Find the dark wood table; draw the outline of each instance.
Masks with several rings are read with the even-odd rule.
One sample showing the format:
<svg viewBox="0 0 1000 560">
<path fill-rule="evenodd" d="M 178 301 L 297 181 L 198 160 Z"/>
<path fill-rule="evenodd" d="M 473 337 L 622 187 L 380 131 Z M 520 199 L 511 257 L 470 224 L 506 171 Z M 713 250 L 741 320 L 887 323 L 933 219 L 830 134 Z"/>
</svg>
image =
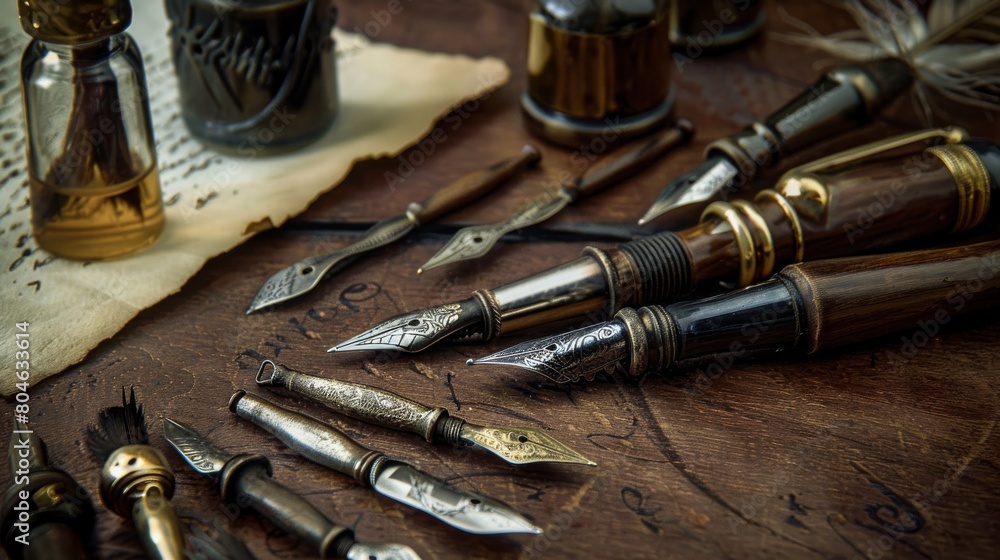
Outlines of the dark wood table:
<svg viewBox="0 0 1000 560">
<path fill-rule="evenodd" d="M 499 350 L 523 338 L 511 337 L 486 346 L 445 345 L 420 355 L 326 354 L 326 348 L 397 312 L 465 297 L 477 287 L 495 286 L 574 258 L 586 244 L 608 245 L 639 230 L 632 225 L 667 181 L 698 162 L 704 144 L 774 110 L 834 63 L 823 55 L 777 42 L 766 34 L 791 29 L 773 4 L 766 33 L 745 48 L 697 58 L 676 75 L 678 113 L 697 122 L 698 138 L 625 185 L 580 203 L 547 225 L 500 243 L 489 258 L 415 275 L 414 271 L 461 225 L 500 219 L 589 154 L 543 145 L 543 166 L 488 200 L 351 266 L 305 298 L 250 317 L 243 313 L 262 282 L 275 271 L 303 257 L 335 249 L 355 239 L 364 226 L 395 212 L 452 180 L 533 141 L 522 125 L 517 99 L 525 84 L 526 9 L 516 0 L 406 2 L 375 39 L 423 49 L 504 58 L 512 69 L 511 83 L 481 102 L 461 108 L 438 124 L 446 136 L 404 182 L 389 187 L 386 178 L 414 153 L 359 164 L 342 184 L 280 230 L 263 233 L 207 264 L 180 292 L 141 314 L 80 364 L 32 389 L 33 426 L 48 442 L 52 457 L 97 496 L 98 467 L 84 446 L 84 430 L 100 408 L 118 403 L 121 385 L 134 385 L 147 409 L 153 443 L 168 454 L 178 480 L 174 506 L 184 520 L 205 526 L 228 515 L 210 481 L 192 472 L 165 444 L 159 418 L 183 419 L 232 452 L 262 452 L 273 459 L 276 478 L 300 492 L 332 518 L 354 527 L 361 540 L 409 543 L 426 558 L 986 558 L 1000 548 L 1000 479 L 997 370 L 1000 320 L 988 315 L 952 321 L 936 336 L 919 337 L 915 355 L 903 360 L 906 333 L 808 359 L 756 359 L 707 377 L 707 362 L 635 382 L 607 375 L 588 385 L 558 386 L 517 371 L 468 368 L 465 359 Z M 259 361 L 267 357 L 298 369 L 392 389 L 417 400 L 444 406 L 475 422 L 539 427 L 596 461 L 599 467 L 516 468 L 486 455 L 425 443 L 418 437 L 367 426 L 289 396 L 268 396 L 334 424 L 367 446 L 406 458 L 446 481 L 507 501 L 546 530 L 542 537 L 476 537 L 459 532 L 303 459 L 270 436 L 227 412 L 226 403 L 235 389 L 251 389 Z M 261 559 L 309 557 L 309 551 L 250 513 L 237 519 L 233 529 Z M 102 559 L 143 556 L 131 526 L 99 505 L 95 550 Z M 851 26 L 848 16 L 820 3 L 786 2 L 784 9 L 826 33 Z M 840 147 L 918 126 L 906 101 L 889 110 L 888 117 L 834 145 Z M 364 28 L 387 3 L 372 1 L 340 1 L 342 28 Z M 977 117 L 972 123 L 995 132 L 996 122 Z M 793 161 L 801 163 L 822 152 L 813 150 Z"/>
</svg>

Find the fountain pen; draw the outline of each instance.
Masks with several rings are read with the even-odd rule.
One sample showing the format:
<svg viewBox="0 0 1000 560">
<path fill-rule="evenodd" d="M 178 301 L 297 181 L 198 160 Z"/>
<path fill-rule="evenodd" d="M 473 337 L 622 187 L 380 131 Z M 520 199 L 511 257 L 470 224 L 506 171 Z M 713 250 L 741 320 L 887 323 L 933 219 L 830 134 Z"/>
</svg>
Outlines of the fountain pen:
<svg viewBox="0 0 1000 560">
<path fill-rule="evenodd" d="M 640 226 L 664 214 L 681 213 L 684 208 L 705 206 L 725 188 L 737 188 L 755 177 L 763 170 L 775 166 L 782 158 L 865 124 L 883 107 L 908 89 L 914 78 L 906 61 L 895 58 L 886 58 L 859 64 L 846 65 L 831 71 L 776 112 L 761 121 L 753 123 L 737 133 L 709 143 L 705 151 L 706 161 L 690 172 L 680 176 L 665 187 L 653 204 L 639 221 Z"/>
<path fill-rule="evenodd" d="M 725 280 L 742 288 L 770 277 L 778 267 L 797 262 L 856 254 L 919 239 L 939 238 L 994 220 L 1000 185 L 1000 147 L 988 141 L 968 140 L 960 129 L 934 129 L 898 136 L 836 154 L 789 171 L 774 188 L 759 192 L 754 201 L 715 202 L 707 208 L 699 225 L 676 233 L 664 232 L 604 250 L 588 247 L 581 258 L 497 288 L 478 290 L 468 299 L 398 315 L 330 349 L 334 351 L 386 350 L 419 352 L 446 338 L 488 341 L 508 332 L 584 315 L 594 322 L 607 320 L 622 308 L 666 303 L 703 283 Z M 936 139 L 945 143 L 928 147 L 923 144 Z M 920 150 L 903 150 L 919 144 Z"/>
<path fill-rule="evenodd" d="M 559 335 L 528 341 L 481 359 L 469 360 L 469 364 L 499 364 L 525 368 L 560 383 L 590 380 L 599 372 L 620 369 L 632 377 L 669 368 L 674 362 L 717 353 L 737 357 L 754 350 L 797 350 L 809 353 L 860 342 L 899 331 L 933 333 L 958 314 L 1000 306 L 1000 240 L 962 247 L 826 260 L 789 265 L 765 283 L 705 299 L 620 311 L 613 320 Z"/>
</svg>

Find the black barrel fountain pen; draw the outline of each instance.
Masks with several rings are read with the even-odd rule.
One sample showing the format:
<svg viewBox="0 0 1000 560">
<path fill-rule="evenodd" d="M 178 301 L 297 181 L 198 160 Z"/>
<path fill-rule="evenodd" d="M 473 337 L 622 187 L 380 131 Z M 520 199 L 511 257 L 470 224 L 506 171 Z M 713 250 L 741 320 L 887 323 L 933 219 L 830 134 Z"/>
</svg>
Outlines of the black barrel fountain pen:
<svg viewBox="0 0 1000 560">
<path fill-rule="evenodd" d="M 963 247 L 835 259 L 790 265 L 766 282 L 734 292 L 700 300 L 619 311 L 614 320 L 554 336 L 529 341 L 469 363 L 509 365 L 528 369 L 559 383 L 590 380 L 599 372 L 620 369 L 632 377 L 669 368 L 674 362 L 717 353 L 738 356 L 753 350 L 796 350 L 809 353 L 868 340 L 906 329 L 921 329 L 923 324 L 948 322 L 953 317 L 969 311 L 989 309 L 1000 305 L 1000 240 Z"/>
<path fill-rule="evenodd" d="M 872 120 L 879 111 L 910 88 L 915 80 L 925 78 L 919 69 L 922 54 L 947 60 L 946 56 L 928 54 L 934 46 L 952 37 L 1000 7 L 999 0 L 983 0 L 979 2 L 957 3 L 950 8 L 949 18 L 936 29 L 914 12 L 907 17 L 930 28 L 933 32 L 917 33 L 902 40 L 899 33 L 880 30 L 878 34 L 891 36 L 894 40 L 883 58 L 841 66 L 831 71 L 775 113 L 735 134 L 710 143 L 706 149 L 706 161 L 696 169 L 678 178 L 667 186 L 638 223 L 642 224 L 669 212 L 677 225 L 686 225 L 683 218 L 704 207 L 726 187 L 738 187 L 764 170 L 775 165 L 783 158 L 856 128 Z M 858 13 L 870 10 L 880 15 L 877 22 L 866 21 L 869 26 L 883 25 L 889 29 L 900 26 L 895 16 L 901 13 L 885 4 L 862 2 L 856 6 Z M 966 80 L 976 88 L 988 79 L 973 77 Z"/>
<path fill-rule="evenodd" d="M 370 423 L 423 436 L 429 442 L 436 440 L 455 445 L 461 445 L 488 451 L 512 464 L 549 463 L 566 463 L 596 466 L 596 464 L 542 431 L 529 427 L 480 426 L 451 415 L 445 408 L 426 406 L 390 391 L 366 385 L 311 375 L 293 370 L 285 365 L 266 360 L 261 363 L 256 379 L 257 386 L 282 387 L 348 416 Z"/>
<path fill-rule="evenodd" d="M 539 529 L 509 506 L 497 500 L 462 490 L 446 484 L 399 460 L 389 458 L 380 452 L 364 447 L 340 431 L 309 416 L 280 407 L 264 399 L 241 390 L 232 396 L 229 407 L 232 412 L 264 429 L 309 460 L 349 476 L 387 497 L 426 513 L 458 529 L 475 534 L 542 533 Z"/>
<path fill-rule="evenodd" d="M 24 423 L 15 420 L 8 449 L 8 462 L 11 479 L 0 500 L 0 532 L 3 548 L 12 560 L 83 560 L 87 558 L 86 545 L 95 524 L 95 512 L 87 492 L 66 472 L 50 465 L 45 442 Z"/>
<path fill-rule="evenodd" d="M 219 494 L 228 503 L 246 504 L 286 532 L 299 538 L 316 551 L 321 558 L 345 558 L 349 560 L 419 560 L 419 556 L 409 547 L 397 544 L 363 543 L 355 540 L 353 530 L 330 521 L 325 515 L 303 498 L 274 480 L 270 461 L 262 455 L 239 454 L 234 456 L 215 447 L 192 428 L 176 420 L 163 418 L 164 437 L 192 468 L 216 481 Z"/>
<path fill-rule="evenodd" d="M 759 192 L 754 201 L 715 202 L 706 209 L 699 225 L 676 233 L 664 232 L 604 250 L 588 247 L 581 258 L 497 288 L 477 290 L 470 299 L 398 315 L 332 348 L 331 351 L 389 350 L 419 352 L 445 338 L 487 341 L 507 332 L 583 315 L 605 321 L 622 308 L 667 302 L 703 283 L 725 280 L 742 287 L 767 279 L 781 266 L 796 262 L 849 255 L 967 230 L 994 218 L 988 212 L 1000 199 L 1000 147 L 990 142 L 968 140 L 960 129 L 935 129 L 903 135 L 842 152 L 789 171 L 773 188 Z M 946 144 L 924 148 L 923 142 L 942 139 Z M 920 144 L 920 150 L 904 152 L 903 147 Z"/>
</svg>

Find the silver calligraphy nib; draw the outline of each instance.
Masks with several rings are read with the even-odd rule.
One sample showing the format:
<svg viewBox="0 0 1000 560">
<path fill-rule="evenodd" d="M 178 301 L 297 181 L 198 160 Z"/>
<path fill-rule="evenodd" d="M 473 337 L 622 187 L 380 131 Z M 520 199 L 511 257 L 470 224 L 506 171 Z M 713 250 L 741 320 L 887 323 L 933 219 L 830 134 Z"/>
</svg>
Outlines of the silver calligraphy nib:
<svg viewBox="0 0 1000 560">
<path fill-rule="evenodd" d="M 331 253 L 307 258 L 274 274 L 262 286 L 247 311 L 248 314 L 266 307 L 298 297 L 314 289 L 324 277 L 337 272 L 365 253 L 393 242 L 405 236 L 418 226 L 432 221 L 484 195 L 524 168 L 535 165 L 541 158 L 540 152 L 533 145 L 526 145 L 519 156 L 498 162 L 482 170 L 471 173 L 448 185 L 423 201 L 410 203 L 403 215 L 381 221 L 367 231 L 358 241 Z"/>
<path fill-rule="evenodd" d="M 418 273 L 443 265 L 484 256 L 505 233 L 535 225 L 549 219 L 570 204 L 584 197 L 595 194 L 635 174 L 655 161 L 672 148 L 688 141 L 694 135 L 694 125 L 688 119 L 680 119 L 674 126 L 652 137 L 631 142 L 587 170 L 582 176 L 565 182 L 556 190 L 543 193 L 518 210 L 506 220 L 501 223 L 471 226 L 461 230 L 436 254 L 419 269 Z"/>
<path fill-rule="evenodd" d="M 475 298 L 456 303 L 450 303 L 401 314 L 384 321 L 376 326 L 329 349 L 328 352 L 335 352 L 384 350 L 410 352 L 419 352 L 442 340 L 451 337 L 460 338 L 482 332 L 483 312 L 480 303 Z"/>
<path fill-rule="evenodd" d="M 624 322 L 618 319 L 607 322 L 548 337 L 527 341 L 482 358 L 468 360 L 468 365 L 489 365 L 496 364 L 516 366 L 540 374 L 557 383 L 566 383 L 592 379 L 602 371 L 612 371 L 620 366 L 627 367 L 630 356 L 629 342 Z"/>
<path fill-rule="evenodd" d="M 547 220 L 572 203 L 573 199 L 562 190 L 554 192 L 546 192 L 520 209 L 503 222 L 492 224 L 474 225 L 459 230 L 442 249 L 418 269 L 418 273 L 452 263 L 482 257 L 492 249 L 502 236 L 510 232 L 528 227 Z"/>
<path fill-rule="evenodd" d="M 443 407 L 432 408 L 387 390 L 360 384 L 315 376 L 293 370 L 283 365 L 266 360 L 261 363 L 256 379 L 257 385 L 282 387 L 313 400 L 342 414 L 384 427 L 406 431 L 422 436 L 429 441 L 437 440 L 454 445 L 465 445 L 488 451 L 513 464 L 548 463 L 568 463 L 595 466 L 596 464 L 542 431 L 533 428 L 500 426 L 486 427 L 473 424 L 451 415 Z"/>
<path fill-rule="evenodd" d="M 352 477 L 361 483 L 369 485 L 381 494 L 422 511 L 456 528 L 473 534 L 541 533 L 541 529 L 535 526 L 509 506 L 497 500 L 451 487 L 405 463 L 364 447 L 340 431 L 309 416 L 285 409 L 259 397 L 239 391 L 231 398 L 229 407 L 232 412 L 266 430 L 307 459 Z"/>
<path fill-rule="evenodd" d="M 736 164 L 726 156 L 718 155 L 710 158 L 690 172 L 677 178 L 661 191 L 657 199 L 638 223 L 643 225 L 664 214 L 679 212 L 693 206 L 704 206 L 719 195 L 724 188 L 733 184 L 740 174 Z"/>
<path fill-rule="evenodd" d="M 355 541 L 353 530 L 333 522 L 306 500 L 272 479 L 269 459 L 260 455 L 232 455 L 215 447 L 191 428 L 175 420 L 163 418 L 164 437 L 194 470 L 217 481 L 219 492 L 227 503 L 248 502 L 251 507 L 287 532 L 300 538 L 317 551 L 321 557 L 336 557 L 351 560 L 419 560 L 419 556 L 409 547 L 397 544 L 361 543 Z"/>
</svg>

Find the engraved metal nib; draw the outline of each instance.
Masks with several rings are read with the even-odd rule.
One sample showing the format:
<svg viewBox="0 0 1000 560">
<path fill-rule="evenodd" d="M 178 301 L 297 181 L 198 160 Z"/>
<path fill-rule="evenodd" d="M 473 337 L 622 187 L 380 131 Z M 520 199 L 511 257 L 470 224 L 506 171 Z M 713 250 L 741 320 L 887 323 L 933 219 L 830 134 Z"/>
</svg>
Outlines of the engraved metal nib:
<svg viewBox="0 0 1000 560">
<path fill-rule="evenodd" d="M 419 269 L 418 273 L 448 264 L 481 257 L 487 254 L 502 236 L 509 232 L 531 226 L 544 221 L 555 215 L 572 202 L 572 198 L 560 190 L 541 194 L 502 222 L 492 224 L 474 225 L 461 229 L 430 259 Z"/>
<path fill-rule="evenodd" d="M 552 336 L 527 341 L 482 358 L 468 360 L 468 365 L 488 365 L 492 364 L 509 365 L 527 369 L 544 376 L 557 383 L 565 383 L 592 379 L 601 371 L 612 371 L 620 365 L 627 367 L 630 354 L 625 324 L 616 319 L 611 321 Z"/>
<path fill-rule="evenodd" d="M 364 233 L 361 239 L 354 243 L 329 253 L 304 259 L 274 274 L 263 284 L 246 312 L 248 314 L 273 305 L 296 298 L 314 289 L 323 278 L 338 271 L 366 252 L 388 244 L 403 237 L 416 227 L 416 223 L 404 215 L 384 220 L 376 224 Z"/>
<path fill-rule="evenodd" d="M 402 314 L 389 319 L 370 329 L 329 349 L 328 352 L 339 352 L 384 350 L 410 352 L 419 352 L 444 339 L 476 328 L 482 325 L 483 315 L 480 305 L 476 300 L 470 299 L 457 303 L 446 304 Z"/>
<path fill-rule="evenodd" d="M 582 464 L 595 467 L 596 464 L 542 431 L 533 428 L 500 426 L 492 427 L 480 426 L 466 422 L 460 431 L 459 438 L 462 442 L 488 451 L 513 464 L 547 463 L 559 463 Z"/>
<path fill-rule="evenodd" d="M 389 460 L 373 477 L 372 486 L 380 493 L 431 515 L 457 528 L 473 534 L 501 534 L 518 533 L 541 534 L 542 530 L 502 502 L 481 495 L 451 487 L 424 473 L 402 462 Z"/>
<path fill-rule="evenodd" d="M 714 198 L 740 175 L 738 168 L 728 157 L 716 156 L 709 159 L 690 172 L 677 178 L 661 191 L 657 199 L 642 218 L 638 221 L 639 225 L 643 225 L 664 214 L 681 213 L 685 208 L 704 205 Z"/>
</svg>

